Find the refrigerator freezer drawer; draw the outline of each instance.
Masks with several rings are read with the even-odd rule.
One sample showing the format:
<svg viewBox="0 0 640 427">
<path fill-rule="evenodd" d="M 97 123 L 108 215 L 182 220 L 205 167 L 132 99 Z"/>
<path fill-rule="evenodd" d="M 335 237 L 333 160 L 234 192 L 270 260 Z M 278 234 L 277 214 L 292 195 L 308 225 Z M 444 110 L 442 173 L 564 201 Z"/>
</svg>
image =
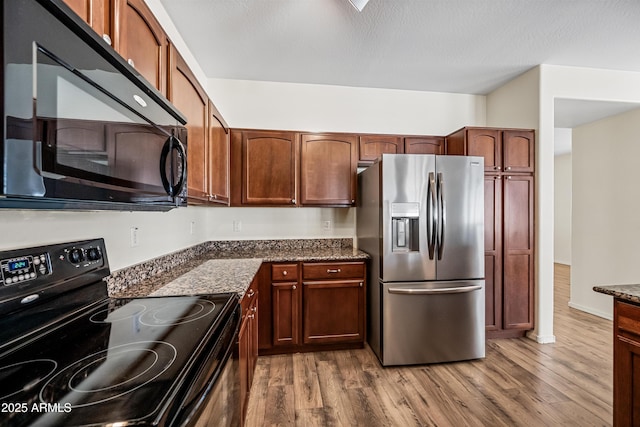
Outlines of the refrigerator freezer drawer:
<svg viewBox="0 0 640 427">
<path fill-rule="evenodd" d="M 484 280 L 408 283 L 381 283 L 382 299 L 382 355 L 378 355 L 383 366 L 435 363 L 473 359 L 485 357 L 484 296 Z"/>
</svg>

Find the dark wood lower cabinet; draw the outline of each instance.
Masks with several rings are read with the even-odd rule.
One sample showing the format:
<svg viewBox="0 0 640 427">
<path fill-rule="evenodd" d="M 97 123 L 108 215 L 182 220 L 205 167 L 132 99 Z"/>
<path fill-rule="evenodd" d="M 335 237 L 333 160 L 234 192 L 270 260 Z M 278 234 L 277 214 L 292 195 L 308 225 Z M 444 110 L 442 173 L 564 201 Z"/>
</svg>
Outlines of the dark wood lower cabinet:
<svg viewBox="0 0 640 427">
<path fill-rule="evenodd" d="M 630 304 L 617 299 L 614 303 L 614 399 L 613 406 L 615 427 L 630 427 L 640 425 L 640 305 Z"/>
<path fill-rule="evenodd" d="M 240 410 L 242 423 L 244 423 L 254 373 L 257 361 L 258 349 L 258 276 L 256 276 L 241 301 L 241 320 L 238 341 L 238 357 L 240 384 Z"/>
<path fill-rule="evenodd" d="M 362 342 L 364 338 L 364 280 L 334 280 L 332 281 L 312 281 L 303 283 L 303 343 L 308 344 L 322 344 L 342 342 Z"/>
<path fill-rule="evenodd" d="M 271 308 L 270 319 L 263 315 L 259 327 L 259 354 L 271 354 L 344 348 L 358 348 L 364 346 L 365 334 L 365 261 L 353 262 L 322 262 L 276 263 L 269 264 L 270 275 L 261 282 L 261 304 L 269 304 Z M 264 297 L 267 290 L 270 298 Z"/>
</svg>

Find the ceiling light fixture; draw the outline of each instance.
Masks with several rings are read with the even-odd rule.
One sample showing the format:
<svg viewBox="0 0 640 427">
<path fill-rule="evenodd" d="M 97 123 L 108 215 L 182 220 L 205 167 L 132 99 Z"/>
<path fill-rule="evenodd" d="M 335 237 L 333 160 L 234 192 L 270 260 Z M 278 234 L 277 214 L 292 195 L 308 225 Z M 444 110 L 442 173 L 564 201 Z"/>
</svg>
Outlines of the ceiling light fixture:
<svg viewBox="0 0 640 427">
<path fill-rule="evenodd" d="M 369 0 L 349 0 L 352 6 L 360 12 L 362 12 L 362 11 L 367 4 Z"/>
</svg>

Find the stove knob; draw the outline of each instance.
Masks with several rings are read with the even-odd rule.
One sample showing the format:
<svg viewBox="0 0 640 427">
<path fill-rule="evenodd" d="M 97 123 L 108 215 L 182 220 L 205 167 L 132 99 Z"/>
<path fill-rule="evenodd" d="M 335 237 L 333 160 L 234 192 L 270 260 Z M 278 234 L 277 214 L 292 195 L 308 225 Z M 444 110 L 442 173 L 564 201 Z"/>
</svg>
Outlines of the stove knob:
<svg viewBox="0 0 640 427">
<path fill-rule="evenodd" d="M 84 260 L 84 255 L 82 249 L 78 248 L 74 248 L 76 249 L 71 249 L 68 254 L 68 259 L 71 263 L 76 264 L 77 264 Z"/>
<path fill-rule="evenodd" d="M 87 259 L 90 261 L 96 261 L 100 259 L 101 258 L 101 254 L 98 248 L 96 248 L 92 247 L 87 250 Z"/>
</svg>

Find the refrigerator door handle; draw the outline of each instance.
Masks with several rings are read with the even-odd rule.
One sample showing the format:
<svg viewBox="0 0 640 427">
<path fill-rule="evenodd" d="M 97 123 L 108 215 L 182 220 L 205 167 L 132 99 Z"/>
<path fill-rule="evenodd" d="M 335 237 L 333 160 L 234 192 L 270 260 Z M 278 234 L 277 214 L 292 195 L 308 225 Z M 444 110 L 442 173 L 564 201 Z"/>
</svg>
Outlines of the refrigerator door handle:
<svg viewBox="0 0 640 427">
<path fill-rule="evenodd" d="M 438 173 L 437 189 L 438 195 L 438 221 L 439 221 L 437 242 L 438 250 L 438 260 L 442 259 L 444 253 L 445 243 L 446 213 L 446 200 L 444 192 L 444 181 L 442 173 Z"/>
<path fill-rule="evenodd" d="M 410 288 L 389 288 L 388 292 L 392 294 L 419 295 L 447 294 L 464 293 L 471 292 L 482 289 L 482 285 L 475 285 L 473 286 L 450 287 L 448 288 L 422 289 Z"/>
<path fill-rule="evenodd" d="M 433 260 L 435 255 L 436 238 L 437 228 L 437 204 L 436 193 L 435 174 L 430 171 L 428 179 L 428 187 L 427 202 L 428 206 L 427 208 L 428 212 L 427 219 L 427 240 L 429 256 L 429 259 Z"/>
</svg>

